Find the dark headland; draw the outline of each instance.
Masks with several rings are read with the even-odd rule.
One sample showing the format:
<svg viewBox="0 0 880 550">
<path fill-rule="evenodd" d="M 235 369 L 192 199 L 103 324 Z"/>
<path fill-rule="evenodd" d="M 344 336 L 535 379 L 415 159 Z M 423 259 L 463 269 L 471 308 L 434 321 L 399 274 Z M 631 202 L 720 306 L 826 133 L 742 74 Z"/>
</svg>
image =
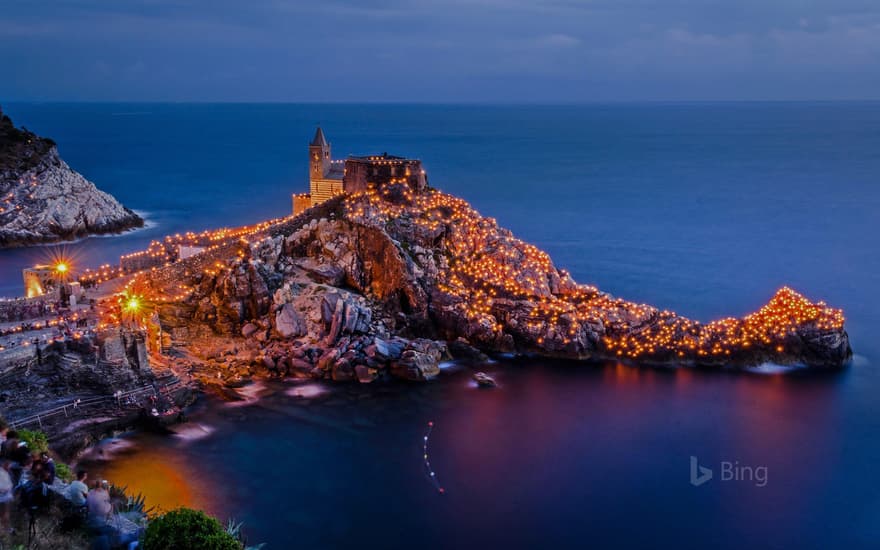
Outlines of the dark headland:
<svg viewBox="0 0 880 550">
<path fill-rule="evenodd" d="M 54 141 L 24 129 L 16 128 L 11 119 L 0 110 L 0 248 L 5 248 L 71 240 L 88 235 L 115 233 L 143 226 L 143 219 L 72 169 L 60 158 Z"/>
</svg>

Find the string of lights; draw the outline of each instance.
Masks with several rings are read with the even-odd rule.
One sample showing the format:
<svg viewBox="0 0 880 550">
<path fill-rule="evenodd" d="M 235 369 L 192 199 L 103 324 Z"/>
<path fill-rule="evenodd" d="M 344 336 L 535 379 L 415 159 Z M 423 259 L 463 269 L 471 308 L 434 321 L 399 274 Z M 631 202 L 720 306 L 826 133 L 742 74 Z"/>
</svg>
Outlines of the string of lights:
<svg viewBox="0 0 880 550">
<path fill-rule="evenodd" d="M 445 494 L 445 490 L 441 485 L 434 470 L 431 465 L 429 458 L 428 449 L 429 441 L 434 425 L 433 421 L 429 421 L 427 424 L 427 430 L 423 438 L 423 464 L 425 472 L 427 476 L 439 494 Z"/>
<path fill-rule="evenodd" d="M 593 286 L 575 284 L 566 271 L 557 271 L 546 253 L 499 228 L 495 220 L 483 217 L 462 199 L 431 190 L 417 194 L 404 185 L 388 185 L 381 189 L 371 188 L 347 197 L 345 204 L 347 216 L 354 221 L 381 227 L 404 216 L 427 234 L 442 236 L 448 253 L 449 269 L 440 272 L 439 289 L 458 299 L 456 307 L 471 321 L 499 335 L 513 328 L 505 324 L 503 307 L 511 299 L 534 303 L 526 327 L 538 334 L 551 334 L 563 348 L 583 339 L 586 329 L 602 334 L 600 352 L 625 359 L 692 360 L 732 356 L 738 352 L 762 346 L 778 353 L 786 352 L 784 339 L 806 325 L 825 331 L 842 329 L 845 319 L 841 310 L 827 307 L 823 302 L 813 303 L 788 287 L 781 288 L 764 308 L 741 319 L 727 318 L 703 324 L 669 311 L 612 297 Z M 538 345 L 546 344 L 542 335 L 535 340 Z"/>
</svg>

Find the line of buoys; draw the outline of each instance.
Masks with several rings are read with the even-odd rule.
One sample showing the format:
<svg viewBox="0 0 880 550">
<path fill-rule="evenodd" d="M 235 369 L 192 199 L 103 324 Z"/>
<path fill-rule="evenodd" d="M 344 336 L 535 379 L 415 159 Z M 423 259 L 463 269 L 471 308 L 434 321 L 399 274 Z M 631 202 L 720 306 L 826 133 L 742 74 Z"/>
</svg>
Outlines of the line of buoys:
<svg viewBox="0 0 880 550">
<path fill-rule="evenodd" d="M 429 479 L 435 487 L 439 494 L 445 494 L 445 489 L 441 486 L 436 474 L 433 470 L 429 460 L 428 447 L 429 439 L 433 429 L 434 424 L 432 420 L 427 423 L 427 430 L 423 440 L 423 458 L 425 471 Z"/>
</svg>

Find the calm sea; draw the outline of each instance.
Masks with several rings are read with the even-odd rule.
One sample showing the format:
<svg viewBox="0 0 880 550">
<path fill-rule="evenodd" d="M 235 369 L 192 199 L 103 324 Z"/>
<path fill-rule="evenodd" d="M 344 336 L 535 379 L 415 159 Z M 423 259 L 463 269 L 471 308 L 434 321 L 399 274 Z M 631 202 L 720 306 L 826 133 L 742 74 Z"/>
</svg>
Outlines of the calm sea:
<svg viewBox="0 0 880 550">
<path fill-rule="evenodd" d="M 164 507 L 187 503 L 245 521 L 253 542 L 266 541 L 270 548 L 650 547 L 662 544 L 684 548 L 878 547 L 880 543 L 880 375 L 876 370 L 880 324 L 880 103 L 711 103 L 703 104 L 623 104 L 539 107 L 368 105 L 12 104 L 3 107 L 18 124 L 55 139 L 66 162 L 150 220 L 152 228 L 113 238 L 88 239 L 67 247 L 81 264 L 104 263 L 167 233 L 252 222 L 289 213 L 290 194 L 307 186 L 307 142 L 320 122 L 337 156 L 386 152 L 423 158 L 432 185 L 461 196 L 521 237 L 545 249 L 580 281 L 701 319 L 746 313 L 760 307 L 783 283 L 844 309 L 856 356 L 850 369 L 832 374 L 785 373 L 742 374 L 529 361 L 503 361 L 485 366 L 501 383 L 494 392 L 474 389 L 466 372 L 450 368 L 435 384 L 338 387 L 279 383 L 253 389 L 254 403 L 236 408 L 206 401 L 198 424 L 174 438 L 134 437 L 115 461 L 101 466 L 108 477 L 141 490 Z M 0 252 L 0 294 L 18 294 L 21 268 L 42 259 L 51 247 Z M 436 422 L 430 441 L 431 464 L 447 494 L 440 496 L 422 470 L 422 440 L 427 421 Z M 713 479 L 696 488 L 689 481 L 691 456 L 713 471 Z"/>
</svg>

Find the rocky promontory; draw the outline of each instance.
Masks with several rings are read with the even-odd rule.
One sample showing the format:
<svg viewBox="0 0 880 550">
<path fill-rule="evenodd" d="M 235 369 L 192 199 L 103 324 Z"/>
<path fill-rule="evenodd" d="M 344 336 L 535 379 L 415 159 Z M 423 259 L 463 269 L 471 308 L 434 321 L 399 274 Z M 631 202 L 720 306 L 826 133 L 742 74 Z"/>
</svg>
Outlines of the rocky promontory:
<svg viewBox="0 0 880 550">
<path fill-rule="evenodd" d="M 72 169 L 60 158 L 55 144 L 52 140 L 38 136 L 28 130 L 16 128 L 10 119 L 0 111 L 0 248 L 64 241 L 88 235 L 114 233 L 143 226 L 143 219 Z"/>
<path fill-rule="evenodd" d="M 368 382 L 387 376 L 423 381 L 439 373 L 438 363 L 446 357 L 479 357 L 481 352 L 528 354 L 583 360 L 613 360 L 647 364 L 747 367 L 767 362 L 834 368 L 843 366 L 852 355 L 841 311 L 810 301 L 790 288 L 782 288 L 758 311 L 741 319 L 725 319 L 703 324 L 665 310 L 616 298 L 592 286 L 577 284 L 566 271 L 557 269 L 546 253 L 520 240 L 458 198 L 433 190 L 415 191 L 401 184 L 335 198 L 303 213 L 220 244 L 187 260 L 140 275 L 129 287 L 156 305 L 152 320 L 162 330 L 165 348 L 183 347 L 225 379 L 246 377 L 258 368 L 287 375 Z"/>
</svg>

